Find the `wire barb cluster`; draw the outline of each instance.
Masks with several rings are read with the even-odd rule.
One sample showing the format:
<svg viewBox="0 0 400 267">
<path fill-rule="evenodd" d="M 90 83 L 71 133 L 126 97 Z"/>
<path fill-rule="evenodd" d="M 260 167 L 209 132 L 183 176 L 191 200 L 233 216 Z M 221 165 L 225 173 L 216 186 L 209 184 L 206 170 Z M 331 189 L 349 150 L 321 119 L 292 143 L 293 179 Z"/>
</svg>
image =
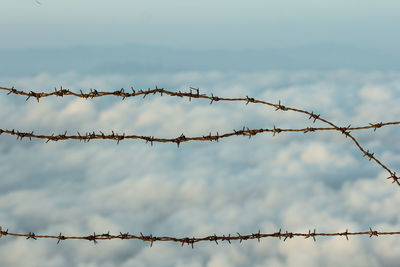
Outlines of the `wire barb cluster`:
<svg viewBox="0 0 400 267">
<path fill-rule="evenodd" d="M 21 140 L 28 137 L 30 141 L 33 138 L 46 140 L 46 143 L 50 141 L 77 140 L 87 142 L 94 139 L 113 140 L 117 141 L 117 144 L 124 139 L 141 139 L 152 145 L 154 142 L 167 143 L 169 142 L 178 144 L 191 141 L 217 141 L 220 139 L 235 136 L 247 136 L 250 138 L 260 133 L 269 132 L 273 133 L 273 136 L 282 132 L 308 133 L 318 131 L 331 131 L 337 129 L 330 127 L 311 127 L 295 129 L 276 128 L 276 126 L 269 128 L 251 129 L 245 126 L 239 130 L 234 130 L 231 132 L 225 133 L 221 135 L 218 133 L 212 136 L 211 132 L 207 135 L 190 137 L 186 137 L 183 133 L 179 136 L 174 138 L 156 138 L 153 136 L 129 135 L 124 133 L 120 134 L 113 131 L 109 134 L 105 134 L 101 131 L 98 133 L 94 132 L 86 132 L 84 135 L 79 132 L 75 135 L 67 135 L 67 130 L 63 134 L 39 135 L 34 133 L 34 131 L 28 132 L 24 132 L 14 129 L 10 130 L 4 129 L 0 129 L 0 135 L 3 134 L 13 135 L 17 137 L 17 140 Z M 340 128 L 346 130 L 364 130 L 374 128 L 374 123 L 372 126 L 350 127 L 351 126 Z M 392 125 L 397 122 L 388 122 L 386 123 L 381 123 L 383 126 Z M 363 156 L 369 156 L 369 153 L 368 153 Z"/>
<path fill-rule="evenodd" d="M 119 234 L 113 235 L 109 232 L 102 234 L 96 234 L 94 231 L 92 235 L 82 236 L 69 236 L 63 235 L 60 231 L 59 235 L 39 235 L 32 232 L 25 234 L 21 234 L 9 232 L 8 229 L 4 232 L 0 226 L 0 239 L 4 236 L 19 237 L 23 237 L 34 240 L 43 239 L 52 239 L 57 240 L 57 244 L 65 240 L 87 240 L 95 244 L 101 240 L 110 240 L 114 239 L 125 240 L 139 240 L 150 243 L 150 247 L 152 247 L 154 242 L 171 242 L 180 243 L 182 246 L 186 244 L 194 248 L 194 244 L 200 242 L 214 242 L 218 245 L 218 241 L 225 241 L 230 244 L 233 241 L 238 241 L 241 243 L 248 240 L 256 240 L 260 243 L 261 239 L 270 238 L 277 238 L 283 241 L 297 237 L 303 237 L 307 239 L 311 238 L 313 241 L 317 241 L 316 237 L 339 237 L 344 236 L 348 241 L 350 236 L 367 236 L 372 237 L 396 235 L 400 235 L 400 231 L 386 232 L 381 232 L 374 230 L 370 227 L 368 231 L 356 232 L 349 232 L 346 228 L 346 232 L 335 232 L 329 233 L 323 232 L 319 232 L 309 230 L 305 233 L 282 231 L 281 228 L 278 232 L 268 233 L 263 233 L 259 230 L 255 233 L 244 235 L 237 233 L 234 235 L 216 235 L 216 234 L 203 237 L 176 237 L 164 236 L 144 235 L 141 231 L 139 235 L 128 234 L 130 232 L 124 233 L 120 232 Z"/>
</svg>

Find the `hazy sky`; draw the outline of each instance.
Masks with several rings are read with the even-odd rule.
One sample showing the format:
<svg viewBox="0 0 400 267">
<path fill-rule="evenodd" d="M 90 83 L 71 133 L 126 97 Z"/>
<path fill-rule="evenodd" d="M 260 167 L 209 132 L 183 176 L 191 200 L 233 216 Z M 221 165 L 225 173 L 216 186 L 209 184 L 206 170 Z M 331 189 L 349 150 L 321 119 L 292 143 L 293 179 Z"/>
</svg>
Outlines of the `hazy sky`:
<svg viewBox="0 0 400 267">
<path fill-rule="evenodd" d="M 41 0 L 39 5 L 35 0 L 2 0 L 0 6 L 0 31 L 1 41 L 0 48 L 9 47 L 53 47 L 77 45 L 146 44 L 196 48 L 258 48 L 268 46 L 293 46 L 314 43 L 337 43 L 388 50 L 396 49 L 400 39 L 398 33 L 400 1 L 378 1 L 360 0 L 346 1 L 342 0 L 334 1 L 309 0 L 299 1 L 225 1 L 191 1 L 164 0 L 150 1 L 97 1 L 91 0 L 81 1 Z"/>
<path fill-rule="evenodd" d="M 51 91 L 62 86 L 77 92 L 93 88 L 108 91 L 124 88 L 146 89 L 155 85 L 171 90 L 189 91 L 190 86 L 199 87 L 201 93 L 223 97 L 250 97 L 314 112 L 342 127 L 400 120 L 400 96 L 399 1 L 340 0 L 334 1 L 208 1 L 150 1 L 38 0 L 0 0 L 0 85 L 28 91 Z M 44 142 L 25 138 L 21 141 L 5 134 L 0 135 L 0 226 L 18 233 L 81 235 L 108 232 L 185 237 L 224 234 L 287 231 L 307 232 L 315 228 L 319 232 L 365 231 L 370 228 L 381 231 L 400 231 L 400 189 L 386 178 L 389 174 L 372 161 L 367 160 L 350 139 L 335 131 L 304 133 L 261 134 L 250 138 L 240 136 L 207 143 L 164 144 L 150 145 L 140 141 L 124 140 L 119 144 L 103 140 L 80 143 L 76 141 Z M 35 240 L 9 237 L 0 237 L 0 266 L 177 266 L 209 267 L 242 266 L 399 266 L 400 236 L 382 237 L 317 238 L 317 242 L 301 238 L 284 241 L 272 239 L 245 242 L 196 244 L 195 249 L 177 244 L 149 244 L 119 240 L 99 242 L 62 241 L 57 247 L 56 241 Z M 38 134 L 89 132 L 122 133 L 160 137 L 195 136 L 230 132 L 234 129 L 326 127 L 326 125 L 290 111 L 282 112 L 263 105 L 192 100 L 156 95 L 122 100 L 112 96 L 85 100 L 72 97 L 50 97 L 39 101 L 0 92 L 0 129 L 11 129 Z M 400 173 L 399 126 L 395 125 L 378 129 L 352 132 L 359 142 L 392 170 Z"/>
</svg>

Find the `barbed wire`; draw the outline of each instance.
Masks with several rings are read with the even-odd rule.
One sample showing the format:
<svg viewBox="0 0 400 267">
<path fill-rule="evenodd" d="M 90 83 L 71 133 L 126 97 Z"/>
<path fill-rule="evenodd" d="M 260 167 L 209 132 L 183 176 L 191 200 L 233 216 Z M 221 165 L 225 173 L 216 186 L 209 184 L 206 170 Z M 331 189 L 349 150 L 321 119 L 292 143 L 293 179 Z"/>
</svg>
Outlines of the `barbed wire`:
<svg viewBox="0 0 400 267">
<path fill-rule="evenodd" d="M 337 130 L 335 128 L 323 127 L 311 127 L 295 129 L 281 128 L 276 128 L 274 125 L 274 128 L 249 129 L 248 127 L 243 127 L 242 129 L 222 134 L 217 133 L 213 136 L 211 132 L 207 135 L 188 137 L 182 133 L 180 136 L 173 138 L 157 138 L 153 136 L 130 135 L 115 133 L 113 130 L 111 134 L 105 134 L 101 131 L 98 133 L 94 132 L 86 132 L 84 135 L 77 131 L 77 135 L 67 135 L 67 131 L 62 134 L 41 135 L 35 134 L 33 131 L 29 132 L 24 132 L 17 130 L 0 129 L 0 134 L 7 134 L 17 136 L 17 140 L 21 140 L 25 138 L 32 140 L 32 138 L 39 139 L 43 139 L 47 142 L 51 141 L 70 140 L 70 139 L 88 142 L 95 139 L 106 140 L 116 140 L 118 145 L 120 141 L 127 139 L 141 139 L 153 145 L 153 142 L 168 143 L 176 143 L 178 147 L 182 143 L 192 141 L 218 141 L 221 139 L 236 136 L 247 136 L 250 138 L 260 133 L 269 132 L 273 133 L 273 135 L 284 132 L 307 133 L 319 131 Z M 374 129 L 374 131 L 378 128 L 385 126 L 400 124 L 400 122 L 389 122 L 385 123 L 381 122 L 374 124 L 370 123 L 369 126 L 351 127 L 345 129 L 352 130 L 359 130 Z"/>
<path fill-rule="evenodd" d="M 281 228 L 278 232 L 270 233 L 261 233 L 259 229 L 256 233 L 241 235 L 240 233 L 236 233 L 236 235 L 216 235 L 216 234 L 203 237 L 173 237 L 165 236 L 143 235 L 140 231 L 140 235 L 134 235 L 127 233 L 120 233 L 116 235 L 112 235 L 109 231 L 107 233 L 99 234 L 93 233 L 92 235 L 82 236 L 71 236 L 63 235 L 61 232 L 57 235 L 38 235 L 32 232 L 25 234 L 21 234 L 9 232 L 8 229 L 4 231 L 0 225 L 0 239 L 4 236 L 21 237 L 34 240 L 43 239 L 53 239 L 57 240 L 57 244 L 64 240 L 87 240 L 96 243 L 100 240 L 110 240 L 114 239 L 127 240 L 133 240 L 131 239 L 139 240 L 150 243 L 150 248 L 154 242 L 172 242 L 181 243 L 181 246 L 188 244 L 193 248 L 195 243 L 207 241 L 214 242 L 218 245 L 218 241 L 225 241 L 231 245 L 231 241 L 238 241 L 240 242 L 248 240 L 258 240 L 259 243 L 261 239 L 268 238 L 277 238 L 284 241 L 296 237 L 304 237 L 305 239 L 312 238 L 315 242 L 317 237 L 345 237 L 347 241 L 350 236 L 367 236 L 372 237 L 396 235 L 400 235 L 400 231 L 386 232 L 375 231 L 370 228 L 368 231 L 356 232 L 349 232 L 346 228 L 346 232 L 331 232 L 333 233 L 317 232 L 315 228 L 313 231 L 309 230 L 308 233 L 290 232 L 286 231 L 282 233 Z"/>
<path fill-rule="evenodd" d="M 153 136 L 128 135 L 115 133 L 109 134 L 91 132 L 81 135 L 78 131 L 76 135 L 68 135 L 66 130 L 64 134 L 38 135 L 33 132 L 25 132 L 14 130 L 0 129 L 0 135 L 3 133 L 16 136 L 20 141 L 24 138 L 34 138 L 47 140 L 45 142 L 72 139 L 88 142 L 94 139 L 107 139 L 119 142 L 126 139 L 141 139 L 152 145 L 155 142 L 168 143 L 166 142 L 176 143 L 178 147 L 182 142 L 197 141 L 218 141 L 223 138 L 227 138 L 233 136 L 248 136 L 249 138 L 260 133 L 266 132 L 270 132 L 274 135 L 283 132 L 298 132 L 308 133 L 318 131 L 329 131 L 333 130 L 338 131 L 343 134 L 346 138 L 349 137 L 362 153 L 364 157 L 374 161 L 389 173 L 388 179 L 391 179 L 400 186 L 399 177 L 374 156 L 374 154 L 364 149 L 350 132 L 357 130 L 373 129 L 374 131 L 384 126 L 391 126 L 400 124 L 400 122 L 387 122 L 371 123 L 367 126 L 351 127 L 351 125 L 344 127 L 340 127 L 325 119 L 315 113 L 282 105 L 280 101 L 276 104 L 248 97 L 244 98 L 224 98 L 212 95 L 200 94 L 198 88 L 190 88 L 190 92 L 175 92 L 166 90 L 159 88 L 135 91 L 132 87 L 132 93 L 125 92 L 123 88 L 120 90 L 112 92 L 104 92 L 91 89 L 89 93 L 76 93 L 66 89 L 61 88 L 50 93 L 25 92 L 11 88 L 0 87 L 0 89 L 8 91 L 8 94 L 14 94 L 26 96 L 28 101 L 33 96 L 39 103 L 40 98 L 52 96 L 56 96 L 61 97 L 69 95 L 87 99 L 92 98 L 110 95 L 122 97 L 123 100 L 128 97 L 143 96 L 143 98 L 150 94 L 154 95 L 158 93 L 162 96 L 163 94 L 178 97 L 188 97 L 190 102 L 192 98 L 201 98 L 210 100 L 210 104 L 219 101 L 243 101 L 247 103 L 258 103 L 274 107 L 276 111 L 291 111 L 306 114 L 314 123 L 318 120 L 332 127 L 311 127 L 296 129 L 271 128 L 251 129 L 244 127 L 240 130 L 234 130 L 228 133 L 212 135 L 213 134 L 191 137 L 187 137 L 183 134 L 175 138 L 157 138 Z M 96 243 L 100 240 L 125 239 L 130 239 L 139 240 L 150 243 L 150 247 L 156 242 L 171 242 L 180 243 L 182 247 L 185 243 L 193 248 L 195 243 L 208 241 L 217 243 L 226 241 L 229 245 L 232 241 L 259 240 L 266 238 L 277 238 L 285 240 L 297 237 L 312 238 L 315 242 L 317 237 L 345 237 L 347 241 L 350 236 L 377 236 L 400 235 L 400 231 L 396 232 L 379 232 L 370 228 L 369 231 L 357 232 L 349 232 L 346 228 L 346 232 L 334 232 L 330 233 L 313 231 L 309 230 L 308 233 L 282 231 L 271 233 L 261 233 L 260 230 L 256 233 L 244 235 L 237 233 L 234 235 L 211 235 L 203 237 L 178 237 L 143 235 L 134 235 L 127 233 L 120 233 L 114 236 L 109 232 L 101 234 L 94 234 L 85 236 L 71 236 L 63 235 L 60 231 L 59 235 L 38 235 L 32 232 L 25 234 L 12 233 L 7 230 L 4 232 L 0 225 L 0 239 L 4 236 L 17 237 L 23 237 L 34 240 L 41 239 L 53 239 L 57 240 L 57 244 L 64 240 L 86 240 Z"/>
<path fill-rule="evenodd" d="M 89 93 L 83 93 L 81 89 L 79 93 L 73 92 L 68 89 L 61 88 L 59 89 L 55 88 L 53 92 L 48 93 L 42 92 L 36 92 L 32 91 L 28 92 L 18 90 L 13 87 L 12 88 L 0 87 L 0 90 L 8 91 L 7 95 L 12 94 L 27 96 L 27 100 L 32 97 L 37 99 L 38 103 L 41 98 L 52 96 L 56 96 L 61 97 L 69 95 L 86 99 L 112 95 L 122 97 L 122 100 L 129 97 L 143 96 L 144 99 L 147 95 L 154 95 L 158 93 L 161 95 L 166 95 L 178 97 L 187 97 L 190 102 L 192 98 L 200 98 L 210 100 L 210 104 L 220 101 L 239 101 L 246 102 L 246 104 L 253 103 L 258 103 L 274 107 L 276 112 L 277 110 L 285 111 L 291 111 L 299 113 L 306 114 L 314 123 L 318 120 L 329 125 L 344 135 L 347 139 L 348 136 L 363 154 L 363 157 L 367 157 L 370 161 L 373 160 L 381 167 L 388 172 L 389 176 L 387 179 L 393 179 L 392 183 L 395 183 L 400 186 L 399 178 L 394 171 L 390 170 L 388 167 L 375 157 L 373 153 L 363 148 L 360 144 L 350 133 L 350 125 L 347 127 L 340 127 L 316 114 L 312 110 L 311 112 L 304 110 L 290 107 L 282 105 L 280 99 L 278 104 L 260 100 L 246 96 L 246 98 L 230 98 L 214 96 L 211 92 L 210 96 L 206 94 L 200 94 L 199 88 L 190 87 L 190 92 L 171 91 L 156 87 L 155 89 L 141 90 L 136 91 L 131 86 L 132 93 L 126 92 L 124 88 L 123 89 L 110 92 L 99 91 L 91 88 Z M 378 124 L 375 124 L 375 129 L 379 128 Z"/>
</svg>

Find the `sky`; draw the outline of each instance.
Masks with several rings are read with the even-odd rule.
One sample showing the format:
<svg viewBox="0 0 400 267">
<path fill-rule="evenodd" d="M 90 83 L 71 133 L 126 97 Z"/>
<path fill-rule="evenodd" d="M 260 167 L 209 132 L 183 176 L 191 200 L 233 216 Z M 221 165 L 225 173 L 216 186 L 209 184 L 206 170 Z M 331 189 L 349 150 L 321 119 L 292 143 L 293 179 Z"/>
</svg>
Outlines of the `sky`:
<svg viewBox="0 0 400 267">
<path fill-rule="evenodd" d="M 0 35 L 2 39 L 0 46 L 0 56 L 4 63 L 0 68 L 1 73 L 8 76 L 31 75 L 47 72 L 61 72 L 74 71 L 99 74 L 120 73 L 191 71 L 208 71 L 212 70 L 227 71 L 289 70 L 324 70 L 353 69 L 369 71 L 399 71 L 399 37 L 397 30 L 400 19 L 396 11 L 400 8 L 398 1 L 318 1 L 314 0 L 294 1 L 204 1 L 87 1 L 36 1 L 28 0 L 18 1 L 4 0 L 0 12 Z"/>
<path fill-rule="evenodd" d="M 354 126 L 399 120 L 400 76 L 397 28 L 399 24 L 398 1 L 234 1 L 45 1 L 15 1 L 3 0 L 0 9 L 0 86 L 48 92 L 59 86 L 79 92 L 93 88 L 109 91 L 125 88 L 145 89 L 157 86 L 172 90 L 188 91 L 190 87 L 199 87 L 201 93 L 230 97 L 250 97 L 312 111 L 340 126 Z M 18 140 L 3 133 L 0 137 L 0 225 L 11 232 L 45 234 L 87 235 L 102 232 L 163 235 L 180 237 L 262 232 L 290 231 L 307 232 L 311 229 L 328 232 L 379 230 L 398 231 L 400 195 L 398 187 L 386 179 L 387 173 L 373 162 L 369 162 L 349 139 L 336 132 L 262 134 L 252 137 L 233 137 L 215 142 L 193 142 L 181 144 L 146 144 L 142 141 L 124 140 L 119 144 L 109 141 L 92 141 L 86 144 L 75 141 L 44 142 L 39 140 Z M 81 241 L 30 240 L 7 237 L 0 237 L 0 265 L 9 266 L 328 266 L 397 266 L 399 261 L 400 238 L 392 237 L 317 238 L 317 242 L 300 238 L 283 241 L 276 239 L 227 243 L 199 243 L 194 249 L 174 243 L 154 243 L 151 249 L 148 244 L 131 240 L 115 240 L 96 243 Z M 112 96 L 86 100 L 69 97 L 36 100 L 0 92 L 0 128 L 47 134 L 101 131 L 164 137 L 197 136 L 243 128 L 296 128 L 326 126 L 301 114 L 277 111 L 263 105 L 192 100 L 156 95 L 143 98 L 118 99 Z M 372 152 L 392 170 L 400 172 L 397 125 L 353 133 L 361 145 Z"/>
<path fill-rule="evenodd" d="M 2 2 L 0 23 L 3 40 L 0 47 L 46 47 L 80 45 L 115 45 L 132 43 L 147 45 L 163 45 L 181 48 L 208 49 L 216 48 L 229 49 L 251 49 L 269 46 L 282 46 L 305 45 L 316 43 L 340 43 L 363 47 L 398 51 L 397 44 L 400 37 L 395 33 L 400 19 L 397 11 L 400 6 L 399 2 L 394 0 L 372 1 L 353 0 L 349 2 L 344 0 L 334 1 L 309 0 L 297 1 L 226 1 L 182 1 L 178 0 L 126 1 L 121 0 L 116 2 L 91 0 L 85 1 L 42 0 L 39 5 L 36 1 L 28 0 L 18 1 L 6 0 Z"/>
</svg>

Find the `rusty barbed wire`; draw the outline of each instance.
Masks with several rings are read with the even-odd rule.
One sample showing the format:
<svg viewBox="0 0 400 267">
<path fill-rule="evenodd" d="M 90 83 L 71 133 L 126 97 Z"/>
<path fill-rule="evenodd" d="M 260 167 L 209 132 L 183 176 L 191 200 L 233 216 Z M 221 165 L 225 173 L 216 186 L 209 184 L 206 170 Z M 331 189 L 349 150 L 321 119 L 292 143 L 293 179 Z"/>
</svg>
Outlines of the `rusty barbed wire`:
<svg viewBox="0 0 400 267">
<path fill-rule="evenodd" d="M 318 120 L 332 126 L 331 128 L 315 127 L 310 127 L 299 129 L 284 129 L 275 127 L 272 129 L 250 129 L 246 127 L 242 129 L 220 135 L 219 134 L 193 137 L 187 137 L 183 134 L 175 138 L 157 138 L 150 136 L 129 135 L 114 133 L 107 135 L 102 132 L 98 134 L 94 132 L 81 135 L 78 131 L 77 135 L 67 135 L 67 133 L 55 135 L 37 135 L 33 132 L 23 132 L 14 130 L 0 129 L 0 135 L 3 133 L 16 136 L 20 141 L 24 138 L 31 138 L 45 139 L 46 143 L 50 141 L 55 141 L 71 139 L 75 139 L 86 142 L 95 139 L 106 139 L 115 140 L 118 144 L 121 140 L 128 139 L 141 139 L 152 145 L 155 142 L 169 142 L 176 143 L 179 148 L 180 143 L 191 141 L 218 141 L 219 139 L 234 136 L 247 136 L 250 138 L 257 134 L 265 132 L 272 132 L 273 136 L 282 132 L 301 132 L 306 133 L 318 131 L 335 130 L 350 138 L 364 155 L 362 155 L 370 160 L 373 160 L 390 174 L 389 179 L 393 179 L 393 183 L 400 185 L 399 181 L 399 177 L 375 157 L 373 152 L 364 149 L 354 137 L 349 133 L 354 130 L 377 129 L 386 126 L 400 124 L 400 122 L 370 123 L 369 126 L 351 127 L 351 125 L 344 127 L 340 127 L 314 113 L 299 109 L 283 106 L 280 101 L 276 104 L 250 98 L 221 98 L 213 95 L 209 96 L 203 94 L 199 94 L 199 88 L 191 88 L 189 92 L 173 92 L 158 88 L 151 90 L 144 91 L 140 90 L 137 93 L 132 87 L 132 93 L 127 93 L 122 89 L 118 91 L 110 92 L 103 92 L 91 89 L 90 93 L 84 94 L 81 90 L 79 94 L 61 88 L 51 93 L 36 93 L 32 91 L 28 93 L 11 88 L 6 88 L 0 87 L 0 89 L 9 91 L 9 93 L 27 96 L 27 100 L 31 97 L 37 98 L 38 103 L 40 98 L 53 95 L 61 97 L 65 95 L 71 95 L 87 99 L 97 97 L 109 95 L 119 96 L 123 98 L 143 95 L 143 99 L 149 94 L 163 94 L 180 97 L 188 97 L 190 102 L 192 98 L 202 98 L 209 99 L 211 104 L 217 101 L 244 101 L 247 103 L 259 103 L 272 106 L 277 110 L 298 112 L 308 115 L 309 119 L 313 119 L 313 124 Z M 179 243 L 182 247 L 186 244 L 194 248 L 194 244 L 200 242 L 214 242 L 218 244 L 225 241 L 230 244 L 233 241 L 258 240 L 266 238 L 278 238 L 283 241 L 297 237 L 312 238 L 315 242 L 317 237 L 345 237 L 347 241 L 350 236 L 367 236 L 371 237 L 376 236 L 400 235 L 400 231 L 394 232 L 379 232 L 370 228 L 369 231 L 357 232 L 349 232 L 346 228 L 346 232 L 334 232 L 330 233 L 311 231 L 305 233 L 282 231 L 271 233 L 261 233 L 260 230 L 255 233 L 244 235 L 237 233 L 234 235 L 211 235 L 203 237 L 178 237 L 143 235 L 134 235 L 127 233 L 120 233 L 114 236 L 109 232 L 97 235 L 94 231 L 92 235 L 82 236 L 71 236 L 63 235 L 61 232 L 57 235 L 38 235 L 32 232 L 25 234 L 12 233 L 7 230 L 4 232 L 0 225 L 0 239 L 5 236 L 16 237 L 22 237 L 33 240 L 44 239 L 52 239 L 56 240 L 58 245 L 61 241 L 68 240 L 87 240 L 96 244 L 99 240 L 126 239 L 132 239 L 150 243 L 151 248 L 154 242 L 172 242 Z M 197 91 L 194 95 L 192 90 Z"/>
<path fill-rule="evenodd" d="M 290 107 L 282 105 L 280 99 L 278 104 L 271 103 L 246 96 L 246 98 L 230 98 L 214 96 L 211 92 L 211 96 L 204 94 L 200 94 L 199 88 L 190 87 L 190 92 L 176 92 L 163 89 L 156 86 L 155 89 L 142 90 L 134 91 L 136 90 L 131 86 L 132 93 L 126 92 L 124 88 L 110 92 L 105 92 L 94 89 L 90 89 L 90 93 L 83 93 L 81 89 L 79 93 L 73 92 L 68 89 L 61 88 L 59 89 L 55 88 L 53 92 L 48 93 L 42 92 L 36 92 L 32 91 L 28 92 L 18 90 L 13 87 L 12 88 L 0 87 L 0 90 L 8 91 L 7 95 L 12 94 L 27 96 L 27 100 L 32 97 L 37 99 L 38 103 L 41 98 L 52 96 L 56 96 L 61 97 L 69 95 L 86 99 L 112 95 L 122 97 L 122 100 L 129 97 L 143 96 L 144 99 L 147 95 L 154 95 L 158 93 L 162 96 L 163 94 L 178 97 L 187 97 L 190 102 L 192 98 L 200 98 L 210 100 L 210 104 L 220 101 L 239 101 L 246 102 L 246 104 L 253 103 L 258 103 L 274 107 L 276 111 L 291 111 L 306 114 L 314 123 L 318 120 L 329 125 L 344 135 L 347 139 L 348 136 L 363 154 L 363 157 L 367 157 L 370 161 L 373 160 L 389 174 L 388 179 L 393 179 L 392 183 L 395 183 L 400 186 L 400 177 L 397 176 L 395 172 L 389 169 L 388 167 L 375 157 L 373 153 L 363 148 L 360 144 L 350 133 L 350 125 L 346 127 L 340 127 L 316 114 L 312 110 L 311 112 L 304 110 Z M 382 126 L 379 124 L 374 124 L 374 130 Z M 397 124 L 400 122 L 393 122 L 393 124 Z"/>
<path fill-rule="evenodd" d="M 143 235 L 140 231 L 140 235 L 134 235 L 127 233 L 120 233 L 116 235 L 112 235 L 109 231 L 107 233 L 99 234 L 94 233 L 86 236 L 71 236 L 63 235 L 61 232 L 57 235 L 38 235 L 32 232 L 25 234 L 13 233 L 6 230 L 4 231 L 0 226 L 0 238 L 7 236 L 16 237 L 23 237 L 34 240 L 43 239 L 53 239 L 57 240 L 57 244 L 65 240 L 87 240 L 96 243 L 100 240 L 110 240 L 114 239 L 127 240 L 139 240 L 150 243 L 151 248 L 154 242 L 171 242 L 180 243 L 182 246 L 186 244 L 194 248 L 194 243 L 207 241 L 214 242 L 218 245 L 218 241 L 225 241 L 231 245 L 231 241 L 238 241 L 240 242 L 248 240 L 259 240 L 266 238 L 277 238 L 284 241 L 297 237 L 312 238 L 315 242 L 317 237 L 345 237 L 348 241 L 350 236 L 367 236 L 372 237 L 396 235 L 400 235 L 400 231 L 385 232 L 381 231 L 376 231 L 371 228 L 367 231 L 355 232 L 349 232 L 346 228 L 346 232 L 333 232 L 331 233 L 319 232 L 309 230 L 308 233 L 290 232 L 286 231 L 282 233 L 281 228 L 278 232 L 270 233 L 263 233 L 259 230 L 255 233 L 244 235 L 237 233 L 234 235 L 216 235 L 216 234 L 203 237 L 173 237 L 165 236 Z"/>
<path fill-rule="evenodd" d="M 260 133 L 269 132 L 273 133 L 273 136 L 282 132 L 308 133 L 312 132 L 321 131 L 337 130 L 335 128 L 323 127 L 309 127 L 296 129 L 280 128 L 276 128 L 274 125 L 274 128 L 249 129 L 248 127 L 243 127 L 242 129 L 222 134 L 217 133 L 213 136 L 211 132 L 207 135 L 188 137 L 183 133 L 179 136 L 174 138 L 157 138 L 153 136 L 127 135 L 125 133 L 119 134 L 112 131 L 112 133 L 107 135 L 100 131 L 97 134 L 95 131 L 91 132 L 86 132 L 84 135 L 77 131 L 77 135 L 67 135 L 67 131 L 62 134 L 40 135 L 34 133 L 34 131 L 28 132 L 24 132 L 17 130 L 0 129 L 0 135 L 4 133 L 5 134 L 17 136 L 17 140 L 21 140 L 25 138 L 32 140 L 32 138 L 46 140 L 46 143 L 50 141 L 77 140 L 87 142 L 94 139 L 107 140 L 116 140 L 118 145 L 120 141 L 127 139 L 141 139 L 153 145 L 153 142 L 168 143 L 176 143 L 178 147 L 182 143 L 192 141 L 218 141 L 221 139 L 236 136 L 247 136 L 250 138 Z M 389 122 L 385 123 L 381 122 L 376 124 L 371 124 L 368 126 L 352 127 L 347 130 L 359 130 L 374 129 L 374 131 L 379 127 L 400 124 L 396 122 Z"/>
</svg>

